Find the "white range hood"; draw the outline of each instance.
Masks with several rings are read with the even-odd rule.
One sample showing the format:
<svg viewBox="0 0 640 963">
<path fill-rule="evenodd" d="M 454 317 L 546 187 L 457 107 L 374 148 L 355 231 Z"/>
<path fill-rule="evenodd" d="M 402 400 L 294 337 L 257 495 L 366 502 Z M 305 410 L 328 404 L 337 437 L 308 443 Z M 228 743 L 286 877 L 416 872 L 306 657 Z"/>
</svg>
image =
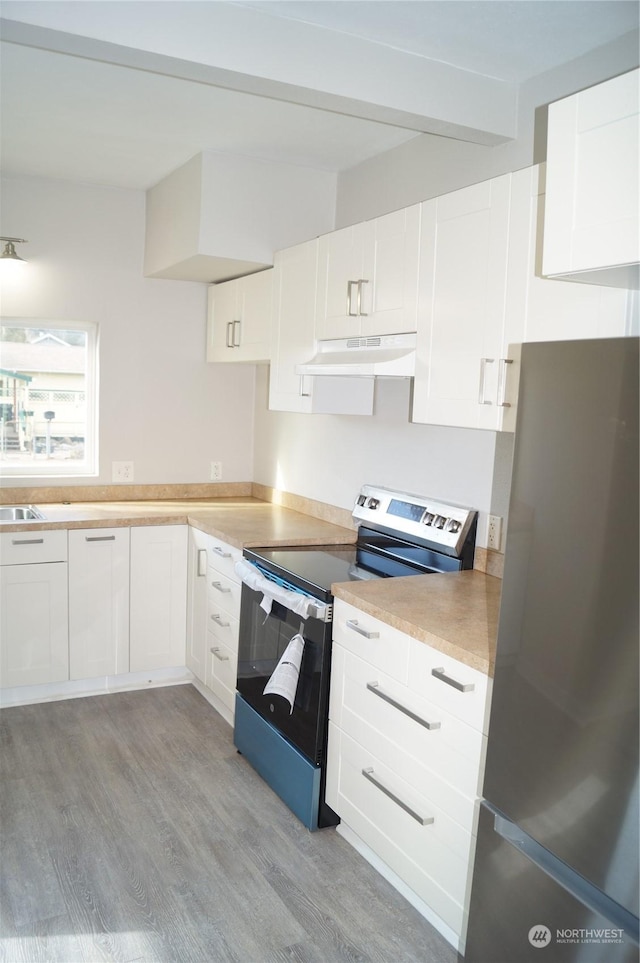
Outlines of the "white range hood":
<svg viewBox="0 0 640 963">
<path fill-rule="evenodd" d="M 359 337 L 321 341 L 317 345 L 317 353 L 308 363 L 296 365 L 296 374 L 317 376 L 382 377 L 413 377 L 415 372 L 416 333 L 381 336 Z"/>
</svg>

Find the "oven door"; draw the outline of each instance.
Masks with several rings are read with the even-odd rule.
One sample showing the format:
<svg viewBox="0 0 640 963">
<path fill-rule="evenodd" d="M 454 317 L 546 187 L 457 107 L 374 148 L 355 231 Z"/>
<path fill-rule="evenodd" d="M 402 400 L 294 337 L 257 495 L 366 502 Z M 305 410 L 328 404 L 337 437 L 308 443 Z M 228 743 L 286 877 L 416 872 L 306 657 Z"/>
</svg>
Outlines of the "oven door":
<svg viewBox="0 0 640 963">
<path fill-rule="evenodd" d="M 242 587 L 239 639 L 237 689 L 246 701 L 264 718 L 315 764 L 321 764 L 326 740 L 326 722 L 329 684 L 331 625 L 316 618 L 304 619 L 276 601 L 272 603 L 271 613 L 267 615 L 260 605 L 264 596 L 244 583 Z M 271 694 L 265 695 L 264 690 L 292 638 L 298 633 L 303 637 L 304 643 L 299 677 L 293 706 L 282 696 Z"/>
</svg>

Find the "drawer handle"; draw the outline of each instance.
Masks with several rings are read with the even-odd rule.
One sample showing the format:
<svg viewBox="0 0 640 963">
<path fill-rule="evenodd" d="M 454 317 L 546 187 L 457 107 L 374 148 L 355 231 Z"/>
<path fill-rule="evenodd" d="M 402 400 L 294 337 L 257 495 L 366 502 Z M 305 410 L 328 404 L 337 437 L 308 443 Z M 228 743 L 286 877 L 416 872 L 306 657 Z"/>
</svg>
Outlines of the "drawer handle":
<svg viewBox="0 0 640 963">
<path fill-rule="evenodd" d="M 225 655 L 221 655 L 219 647 L 212 647 L 210 650 L 213 655 L 220 661 L 229 661 L 229 657 Z"/>
<path fill-rule="evenodd" d="M 393 706 L 412 719 L 429 730 L 435 730 L 441 728 L 441 722 L 430 722 L 422 718 L 401 703 L 395 700 L 392 696 L 380 689 L 378 681 L 374 681 L 366 683 L 366 688 L 386 702 Z"/>
<path fill-rule="evenodd" d="M 215 613 L 210 616 L 213 621 L 221 627 L 229 627 L 230 623 L 223 621 L 222 617 L 219 614 Z"/>
<path fill-rule="evenodd" d="M 447 675 L 443 667 L 442 667 L 432 669 L 432 675 L 441 681 L 462 692 L 467 692 L 475 690 L 475 683 L 462 683 Z"/>
<path fill-rule="evenodd" d="M 354 631 L 368 639 L 374 639 L 379 638 L 379 632 L 375 631 L 371 631 L 360 627 L 357 620 L 346 620 L 346 627 Z"/>
<path fill-rule="evenodd" d="M 225 551 L 219 546 L 213 546 L 212 551 L 218 555 L 223 558 L 231 558 L 231 553 Z"/>
<path fill-rule="evenodd" d="M 397 796 L 377 778 L 372 767 L 367 767 L 362 769 L 362 774 L 367 779 L 401 808 L 422 825 L 434 824 L 434 817 L 425 817 L 419 814 Z"/>
<path fill-rule="evenodd" d="M 114 535 L 107 536 L 90 536 L 92 537 L 85 536 L 85 542 L 97 542 L 115 540 L 116 536 Z"/>
<path fill-rule="evenodd" d="M 206 549 L 199 549 L 197 552 L 197 576 L 199 577 L 206 576 L 207 572 L 207 553 Z"/>
<path fill-rule="evenodd" d="M 35 538 L 33 539 L 24 539 L 22 540 L 12 539 L 12 545 L 21 545 L 40 544 L 44 544 L 44 538 Z"/>
<path fill-rule="evenodd" d="M 215 589 L 224 594 L 226 593 L 230 593 L 231 589 L 222 585 L 221 581 L 212 581 L 211 584 Z"/>
</svg>

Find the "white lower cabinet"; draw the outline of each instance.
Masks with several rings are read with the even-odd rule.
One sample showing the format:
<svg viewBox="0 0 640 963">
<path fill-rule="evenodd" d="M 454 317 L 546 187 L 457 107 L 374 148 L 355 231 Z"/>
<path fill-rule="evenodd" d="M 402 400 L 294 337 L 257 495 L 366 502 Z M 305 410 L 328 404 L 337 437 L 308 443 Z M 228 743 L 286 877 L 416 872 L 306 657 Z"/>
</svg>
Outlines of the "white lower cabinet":
<svg viewBox="0 0 640 963">
<path fill-rule="evenodd" d="M 186 657 L 187 546 L 188 536 L 186 524 L 161 526 L 140 526 L 131 529 L 130 614 L 130 671 L 134 672 L 169 667 L 185 666 Z"/>
<path fill-rule="evenodd" d="M 67 580 L 67 531 L 46 532 L 5 533 L 0 536 L 1 564 L 0 573 L 0 686 L 5 688 L 67 681 L 69 676 L 68 611 Z"/>
<path fill-rule="evenodd" d="M 460 939 L 464 929 L 475 844 L 477 809 L 483 775 L 490 694 L 488 677 L 337 599 L 335 603 L 327 777 L 327 802 L 350 828 L 400 879 L 427 907 L 433 920 L 448 936 Z"/>
<path fill-rule="evenodd" d="M 70 679 L 76 680 L 127 673 L 129 669 L 129 558 L 130 536 L 129 528 L 69 530 L 69 641 Z"/>
</svg>

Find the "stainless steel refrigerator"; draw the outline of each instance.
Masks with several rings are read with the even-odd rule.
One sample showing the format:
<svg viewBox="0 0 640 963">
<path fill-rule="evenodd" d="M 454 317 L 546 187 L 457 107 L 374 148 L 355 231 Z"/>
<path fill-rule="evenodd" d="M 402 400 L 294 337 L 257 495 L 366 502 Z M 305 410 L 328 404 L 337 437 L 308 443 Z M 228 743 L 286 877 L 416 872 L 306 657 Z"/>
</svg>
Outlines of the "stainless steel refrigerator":
<svg viewBox="0 0 640 963">
<path fill-rule="evenodd" d="M 638 408 L 638 338 L 523 345 L 510 509 L 485 776 L 464 963 L 631 963 L 638 960 L 638 583 Z"/>
</svg>

